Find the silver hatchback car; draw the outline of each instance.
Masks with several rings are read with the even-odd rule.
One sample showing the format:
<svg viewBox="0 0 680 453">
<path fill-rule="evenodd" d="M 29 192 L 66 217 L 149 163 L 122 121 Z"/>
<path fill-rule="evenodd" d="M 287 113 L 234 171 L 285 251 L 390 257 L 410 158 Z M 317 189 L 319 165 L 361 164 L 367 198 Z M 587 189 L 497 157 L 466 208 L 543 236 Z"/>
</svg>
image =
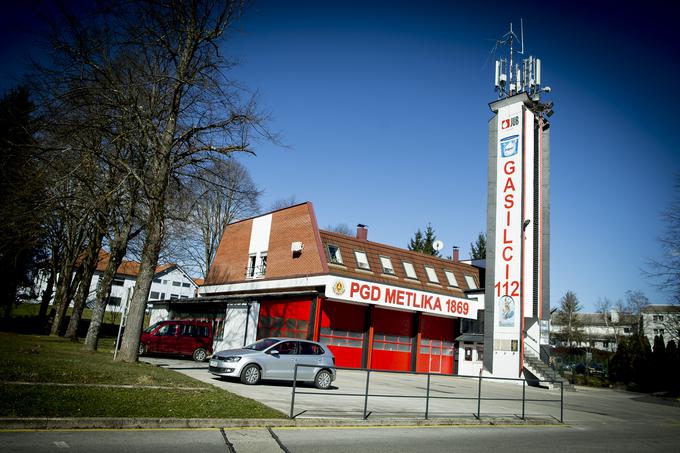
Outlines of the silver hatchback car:
<svg viewBox="0 0 680 453">
<path fill-rule="evenodd" d="M 319 343 L 295 338 L 275 337 L 262 339 L 241 349 L 235 349 L 225 350 L 214 353 L 209 363 L 209 372 L 215 375 L 225 377 L 238 377 L 244 383 L 250 385 L 257 384 L 261 379 L 282 380 L 293 381 L 296 363 L 303 366 L 297 366 L 297 380 L 311 382 L 319 389 L 328 389 L 336 377 L 335 360 L 331 351 Z"/>
</svg>

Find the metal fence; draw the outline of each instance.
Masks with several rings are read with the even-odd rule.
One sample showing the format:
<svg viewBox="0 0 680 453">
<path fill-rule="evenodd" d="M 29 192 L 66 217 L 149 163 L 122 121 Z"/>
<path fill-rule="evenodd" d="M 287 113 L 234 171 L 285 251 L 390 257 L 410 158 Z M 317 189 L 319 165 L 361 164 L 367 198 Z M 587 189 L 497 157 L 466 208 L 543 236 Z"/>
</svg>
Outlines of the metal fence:
<svg viewBox="0 0 680 453">
<path fill-rule="evenodd" d="M 536 381 L 540 384 L 552 384 L 559 388 L 559 398 L 527 398 L 527 380 L 519 379 L 484 376 L 479 376 L 445 375 L 437 373 L 419 373 L 385 370 L 377 370 L 337 367 L 333 367 L 337 371 L 345 370 L 365 373 L 365 380 L 364 391 L 359 393 L 333 393 L 332 396 L 351 397 L 363 397 L 363 410 L 362 419 L 367 419 L 373 412 L 368 410 L 369 406 L 369 399 L 399 398 L 418 399 L 424 399 L 424 408 L 423 413 L 424 419 L 429 419 L 431 415 L 430 410 L 430 403 L 434 400 L 459 400 L 476 401 L 476 412 L 471 414 L 477 419 L 482 418 L 482 402 L 504 401 L 509 402 L 517 402 L 521 407 L 521 414 L 516 417 L 526 421 L 526 409 L 527 403 L 559 403 L 559 418 L 549 414 L 541 414 L 557 419 L 560 423 L 564 422 L 563 416 L 564 410 L 564 381 L 548 380 Z M 371 393 L 371 375 L 376 373 L 426 377 L 426 386 L 424 394 L 402 395 L 379 393 Z M 432 377 L 456 379 L 476 380 L 476 393 L 468 396 L 443 396 L 431 394 L 431 385 Z M 522 385 L 522 397 L 511 397 L 483 396 L 483 383 L 492 381 L 518 384 Z M 314 395 L 322 398 L 329 395 L 323 391 L 302 391 L 297 382 L 298 368 L 303 367 L 320 368 L 318 365 L 295 364 L 293 384 L 291 396 L 289 418 L 293 419 L 307 411 L 295 414 L 295 403 L 296 395 Z"/>
</svg>

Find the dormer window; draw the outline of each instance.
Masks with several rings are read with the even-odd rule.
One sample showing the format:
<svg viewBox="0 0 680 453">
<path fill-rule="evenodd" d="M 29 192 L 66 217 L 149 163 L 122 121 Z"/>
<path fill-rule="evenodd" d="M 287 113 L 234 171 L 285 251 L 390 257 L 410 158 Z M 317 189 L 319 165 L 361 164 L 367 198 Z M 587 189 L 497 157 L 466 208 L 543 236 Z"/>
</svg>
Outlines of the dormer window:
<svg viewBox="0 0 680 453">
<path fill-rule="evenodd" d="M 438 278 L 437 276 L 434 268 L 429 266 L 425 266 L 426 273 L 429 281 L 432 283 L 439 283 Z"/>
<path fill-rule="evenodd" d="M 340 249 L 339 247 L 334 245 L 329 244 L 325 247 L 327 248 L 328 256 L 329 263 L 342 265 L 343 263 L 341 254 Z"/>
<path fill-rule="evenodd" d="M 458 287 L 458 284 L 455 275 L 452 271 L 448 270 L 444 270 L 445 275 L 447 279 L 448 283 L 450 287 Z"/>
<path fill-rule="evenodd" d="M 385 274 L 394 275 L 395 273 L 392 263 L 390 258 L 385 256 L 381 256 L 379 257 L 382 267 L 383 273 Z"/>
<path fill-rule="evenodd" d="M 415 271 L 415 269 L 412 263 L 408 262 L 403 262 L 403 265 L 405 272 L 407 278 L 416 279 L 417 279 L 417 275 Z"/>
<path fill-rule="evenodd" d="M 361 269 L 370 270 L 370 268 L 367 257 L 365 252 L 361 251 L 354 251 L 357 263 L 357 267 Z"/>
<path fill-rule="evenodd" d="M 257 253 L 250 253 L 248 260 L 248 265 L 246 271 L 246 278 L 252 279 L 257 278 L 262 278 L 265 276 L 267 263 L 267 252 L 261 252 Z"/>
<path fill-rule="evenodd" d="M 468 286 L 469 289 L 478 289 L 477 283 L 473 277 L 469 275 L 465 275 L 464 277 Z"/>
</svg>

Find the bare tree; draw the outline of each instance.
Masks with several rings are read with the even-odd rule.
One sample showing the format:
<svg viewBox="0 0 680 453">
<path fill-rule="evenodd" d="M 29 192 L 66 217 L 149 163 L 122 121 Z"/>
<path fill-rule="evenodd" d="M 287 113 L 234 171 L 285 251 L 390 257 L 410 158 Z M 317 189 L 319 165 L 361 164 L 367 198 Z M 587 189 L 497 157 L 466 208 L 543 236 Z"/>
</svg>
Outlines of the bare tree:
<svg viewBox="0 0 680 453">
<path fill-rule="evenodd" d="M 259 199 L 262 193 L 252 180 L 246 168 L 235 159 L 227 159 L 220 161 L 216 161 L 198 171 L 190 185 L 184 188 L 183 193 L 180 197 L 188 198 L 180 209 L 185 211 L 173 225 L 170 241 L 177 244 L 169 250 L 175 250 L 174 257 L 183 257 L 183 264 L 186 269 L 197 267 L 198 272 L 205 278 L 212 262 L 226 225 L 235 221 L 255 215 L 260 211 Z"/>
<path fill-rule="evenodd" d="M 353 237 L 354 235 L 353 231 L 351 229 L 347 224 L 343 223 L 339 223 L 335 225 L 329 225 L 325 228 L 326 230 L 347 236 Z"/>
<path fill-rule="evenodd" d="M 269 211 L 273 211 L 283 209 L 297 204 L 295 194 L 288 197 L 276 200 L 269 206 Z"/>
<path fill-rule="evenodd" d="M 642 318 L 642 310 L 649 305 L 649 300 L 641 290 L 628 290 L 625 294 L 625 303 L 626 311 L 632 315 L 632 326 L 635 332 L 640 335 L 644 335 L 644 328 Z"/>
<path fill-rule="evenodd" d="M 674 193 L 670 206 L 663 216 L 666 227 L 664 232 L 659 239 L 662 250 L 662 258 L 649 261 L 648 269 L 645 272 L 647 276 L 654 280 L 657 285 L 668 293 L 673 304 L 680 304 L 680 174 L 675 176 Z"/>
</svg>

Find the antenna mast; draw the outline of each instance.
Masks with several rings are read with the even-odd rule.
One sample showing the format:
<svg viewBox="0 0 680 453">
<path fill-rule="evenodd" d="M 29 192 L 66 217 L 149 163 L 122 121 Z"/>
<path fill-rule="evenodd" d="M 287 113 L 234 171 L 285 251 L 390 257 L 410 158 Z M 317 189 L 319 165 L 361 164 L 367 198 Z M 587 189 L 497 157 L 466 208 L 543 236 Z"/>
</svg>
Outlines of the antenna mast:
<svg viewBox="0 0 680 453">
<path fill-rule="evenodd" d="M 496 47 L 502 47 L 507 46 L 509 50 L 508 58 L 501 58 L 495 61 L 495 89 L 500 100 L 524 92 L 528 94 L 531 100 L 535 102 L 540 112 L 548 116 L 552 115 L 552 103 L 540 104 L 540 94 L 551 91 L 550 86 L 541 86 L 541 60 L 530 55 L 522 60 L 521 69 L 519 64 L 514 64 L 514 54 L 524 55 L 523 20 L 520 20 L 520 38 L 515 34 L 511 22 L 509 31 L 496 42 Z M 515 51 L 514 45 L 515 40 L 520 41 L 521 51 Z"/>
</svg>

